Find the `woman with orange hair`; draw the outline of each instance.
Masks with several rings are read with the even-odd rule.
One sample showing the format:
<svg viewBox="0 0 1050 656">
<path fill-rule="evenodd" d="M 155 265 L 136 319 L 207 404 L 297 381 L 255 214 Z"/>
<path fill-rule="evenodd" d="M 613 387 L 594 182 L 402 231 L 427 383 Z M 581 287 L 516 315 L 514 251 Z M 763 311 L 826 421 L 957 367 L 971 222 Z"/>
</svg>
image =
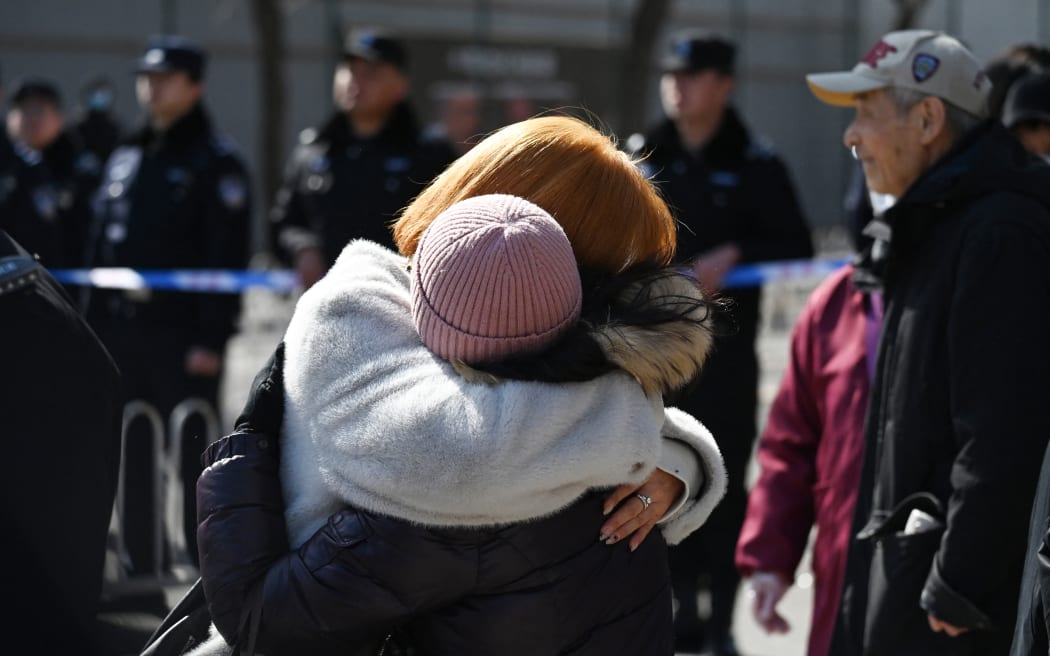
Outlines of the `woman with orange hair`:
<svg viewBox="0 0 1050 656">
<path fill-rule="evenodd" d="M 406 635 L 419 653 L 492 654 L 673 653 L 666 543 L 679 541 L 701 525 L 726 489 L 720 455 L 711 435 L 695 419 L 662 405 L 662 394 L 687 382 L 704 362 L 715 321 L 694 280 L 670 268 L 676 232 L 667 207 L 630 159 L 608 137 L 575 118 L 542 117 L 513 124 L 489 136 L 444 171 L 405 209 L 393 228 L 400 255 L 364 240 L 350 242 L 326 276 L 302 295 L 275 359 L 263 369 L 235 432 L 209 448 L 197 490 L 202 578 L 216 628 L 231 645 L 245 638 L 247 598 L 259 599 L 252 640 L 263 653 L 341 653 L 373 645 L 394 632 Z"/>
</svg>

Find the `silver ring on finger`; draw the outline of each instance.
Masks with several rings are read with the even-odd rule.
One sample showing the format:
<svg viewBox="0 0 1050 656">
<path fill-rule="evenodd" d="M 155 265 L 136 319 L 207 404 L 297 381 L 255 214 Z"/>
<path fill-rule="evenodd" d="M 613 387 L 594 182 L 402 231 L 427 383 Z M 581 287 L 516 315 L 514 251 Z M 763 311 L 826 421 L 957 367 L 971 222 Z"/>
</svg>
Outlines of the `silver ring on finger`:
<svg viewBox="0 0 1050 656">
<path fill-rule="evenodd" d="M 635 496 L 643 503 L 643 512 L 648 509 L 652 502 L 652 498 L 648 496 L 644 495 L 638 492 Z"/>
</svg>

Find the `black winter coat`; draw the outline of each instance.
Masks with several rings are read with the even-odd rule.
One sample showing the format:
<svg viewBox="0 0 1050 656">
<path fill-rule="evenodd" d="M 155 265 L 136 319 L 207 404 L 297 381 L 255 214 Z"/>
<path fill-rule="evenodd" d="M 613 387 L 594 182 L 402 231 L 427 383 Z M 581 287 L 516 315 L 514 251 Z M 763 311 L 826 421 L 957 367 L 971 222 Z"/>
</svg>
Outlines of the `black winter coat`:
<svg viewBox="0 0 1050 656">
<path fill-rule="evenodd" d="M 390 225 L 400 211 L 439 173 L 456 157 L 448 142 L 425 135 L 409 103 L 402 103 L 395 108 L 386 125 L 375 137 L 365 139 L 354 136 L 345 115 L 337 111 L 321 128 L 304 130 L 288 164 L 283 187 L 279 190 L 271 218 L 278 255 L 289 263 L 299 249 L 315 247 L 320 248 L 329 267 L 351 239 L 364 238 L 394 249 Z"/>
<path fill-rule="evenodd" d="M 108 533 L 121 460 L 121 418 L 123 407 L 120 373 L 109 354 L 75 308 L 65 289 L 9 235 L 0 229 L 0 358 L 3 374 L 0 378 L 0 423 L 7 465 L 0 479 L 0 520 L 5 530 L 0 545 L 0 587 L 9 600 L 0 623 L 6 634 L 32 635 L 39 653 L 108 654 L 99 636 L 96 620 L 102 588 Z M 55 531 L 54 518 L 61 518 L 62 529 Z"/>
<path fill-rule="evenodd" d="M 243 601 L 253 583 L 262 578 L 262 612 L 256 646 L 264 654 L 347 654 L 379 642 L 398 625 L 420 655 L 553 656 L 557 654 L 591 654 L 672 655 L 671 600 L 664 539 L 654 531 L 633 554 L 624 542 L 609 547 L 598 541 L 604 495 L 596 491 L 550 517 L 500 528 L 433 528 L 350 508 L 337 513 L 299 549 L 289 553 L 275 444 L 263 434 L 246 433 L 224 438 L 205 453 L 206 468 L 198 483 L 199 544 L 202 556 L 202 574 L 215 626 L 229 639 L 239 634 Z"/>
<path fill-rule="evenodd" d="M 1030 511 L 1043 454 L 1050 438 L 1050 265 L 1050 168 L 1028 155 L 999 124 L 986 124 L 967 135 L 938 163 L 919 178 L 883 217 L 892 234 L 886 256 L 879 264 L 887 304 L 866 428 L 867 450 L 855 526 L 863 527 L 848 564 L 843 620 L 854 654 L 863 646 L 864 654 L 1006 654 L 1012 636 Z M 905 535 L 904 523 L 915 506 L 933 516 L 947 527 Z M 926 614 L 971 631 L 955 639 L 928 629 Z"/>
</svg>

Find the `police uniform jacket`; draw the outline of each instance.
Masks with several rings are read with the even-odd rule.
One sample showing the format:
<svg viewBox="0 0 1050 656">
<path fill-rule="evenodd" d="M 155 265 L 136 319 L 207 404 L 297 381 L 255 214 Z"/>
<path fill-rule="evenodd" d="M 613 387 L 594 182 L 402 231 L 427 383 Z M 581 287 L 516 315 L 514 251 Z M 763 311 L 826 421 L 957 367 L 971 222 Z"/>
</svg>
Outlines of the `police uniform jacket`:
<svg viewBox="0 0 1050 656">
<path fill-rule="evenodd" d="M 229 140 L 215 133 L 203 108 L 197 106 L 163 133 L 145 126 L 115 150 L 107 163 L 95 201 L 95 215 L 90 247 L 91 266 L 145 269 L 239 269 L 246 266 L 251 200 L 248 178 L 244 164 Z M 220 352 L 234 330 L 240 307 L 240 295 L 157 291 L 143 295 L 94 290 L 87 303 L 88 316 L 94 321 L 139 321 L 151 329 L 176 333 L 184 346 L 202 346 Z"/>
<path fill-rule="evenodd" d="M 74 268 L 83 265 L 85 243 L 91 219 L 91 197 L 98 184 L 101 165 L 97 157 L 83 148 L 75 134 L 65 131 L 42 151 L 35 151 L 18 144 L 14 145 L 15 163 L 7 177 L 0 176 L 0 226 L 49 268 Z"/>
<path fill-rule="evenodd" d="M 658 185 L 678 223 L 677 259 L 685 263 L 714 248 L 732 242 L 741 249 L 740 263 L 812 257 L 813 251 L 810 233 L 788 172 L 782 161 L 768 146 L 753 138 L 733 108 L 727 108 L 717 133 L 699 152 L 689 152 L 682 143 L 674 123 L 668 119 L 654 128 L 642 141 L 629 144 L 634 154 L 646 154 L 642 168 Z M 758 329 L 761 289 L 754 288 L 728 290 L 727 295 L 735 301 L 734 315 L 739 326 L 741 345 L 750 349 Z"/>
<path fill-rule="evenodd" d="M 393 248 L 390 224 L 416 194 L 456 157 L 448 142 L 425 135 L 410 105 L 405 101 L 396 107 L 384 128 L 373 138 L 359 138 L 354 135 L 345 114 L 337 112 L 320 129 L 304 131 L 288 165 L 285 183 L 280 191 L 271 217 L 278 254 L 288 262 L 301 249 L 319 246 L 329 267 L 351 239 L 362 238 Z"/>
<path fill-rule="evenodd" d="M 869 584 L 867 609 L 852 609 L 853 644 L 863 642 L 864 654 L 1007 654 L 1014 626 L 1029 517 L 1043 455 L 1050 438 L 1047 401 L 1050 396 L 1050 267 L 1050 168 L 1027 153 L 998 122 L 990 122 L 963 137 L 953 150 L 919 178 L 883 216 L 889 241 L 885 256 L 873 259 L 884 285 L 885 314 L 866 426 L 864 472 L 855 520 L 861 545 L 871 544 L 870 565 L 859 561 L 861 550 L 851 552 L 847 581 L 853 601 Z M 954 638 L 928 630 L 926 612 L 969 632 Z M 933 518 L 909 531 L 906 527 L 915 508 Z"/>
</svg>

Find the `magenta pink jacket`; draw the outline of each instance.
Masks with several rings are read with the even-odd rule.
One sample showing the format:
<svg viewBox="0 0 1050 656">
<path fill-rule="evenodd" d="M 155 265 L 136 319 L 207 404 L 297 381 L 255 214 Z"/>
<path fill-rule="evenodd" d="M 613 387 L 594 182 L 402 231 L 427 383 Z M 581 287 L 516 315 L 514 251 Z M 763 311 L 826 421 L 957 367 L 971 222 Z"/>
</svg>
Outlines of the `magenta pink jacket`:
<svg viewBox="0 0 1050 656">
<path fill-rule="evenodd" d="M 863 427 L 870 386 L 867 338 L 870 331 L 877 331 L 877 322 L 870 322 L 867 313 L 872 299 L 852 286 L 853 267 L 849 265 L 831 274 L 811 295 L 799 317 L 792 336 L 790 362 L 772 406 L 756 454 L 762 471 L 749 496 L 748 509 L 736 549 L 736 564 L 744 578 L 757 571 L 779 572 L 791 580 L 805 549 L 812 526 L 818 528 L 813 551 L 814 605 L 808 656 L 827 656 L 840 595 L 863 456 Z"/>
</svg>

